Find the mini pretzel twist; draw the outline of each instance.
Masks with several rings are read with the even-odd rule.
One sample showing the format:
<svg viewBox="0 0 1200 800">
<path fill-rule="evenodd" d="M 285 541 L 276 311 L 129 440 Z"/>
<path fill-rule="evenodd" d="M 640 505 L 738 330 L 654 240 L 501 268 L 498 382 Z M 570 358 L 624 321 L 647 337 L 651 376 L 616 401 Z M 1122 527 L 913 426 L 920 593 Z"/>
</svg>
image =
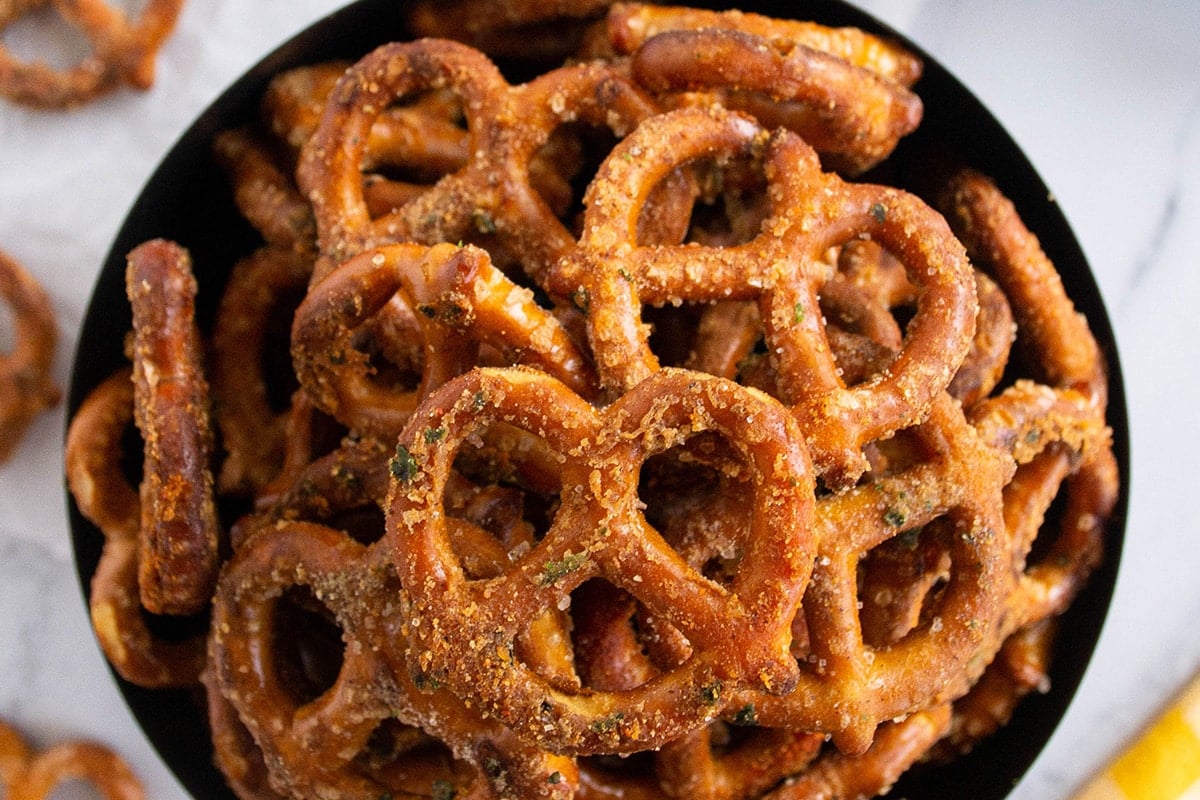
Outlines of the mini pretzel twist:
<svg viewBox="0 0 1200 800">
<path fill-rule="evenodd" d="M 219 491 L 231 494 L 254 494 L 267 485 L 281 470 L 286 446 L 288 409 L 276 410 L 278 399 L 271 396 L 277 375 L 268 374 L 268 365 L 288 357 L 287 340 L 291 328 L 272 330 L 281 318 L 286 320 L 305 293 L 312 271 L 312 260 L 290 248 L 269 245 L 260 248 L 234 265 L 218 304 L 211 334 L 213 416 L 220 434 L 224 455 L 216 481 Z M 270 345 L 285 342 L 280 352 L 273 352 Z"/>
<path fill-rule="evenodd" d="M 85 399 L 70 422 L 65 445 L 65 468 L 68 485 L 81 514 L 103 532 L 104 544 L 89 590 L 89 610 L 96 637 L 113 668 L 127 681 L 146 688 L 195 686 L 204 663 L 204 636 L 198 633 L 179 639 L 158 637 L 148 623 L 138 587 L 138 568 L 141 507 L 138 492 L 122 474 L 122 438 L 134 421 L 134 389 L 129 369 L 121 369 L 95 388 Z"/>
<path fill-rule="evenodd" d="M 135 391 L 135 419 L 144 443 L 144 470 L 140 488 L 142 517 L 138 563 L 141 602 L 154 613 L 191 614 L 208 606 L 218 567 L 220 531 L 215 506 L 211 461 L 214 445 L 210 419 L 208 382 L 203 370 L 203 350 L 195 317 L 194 300 L 197 288 L 189 254 L 176 243 L 154 239 L 135 248 L 127 257 L 126 290 L 133 312 L 132 362 Z"/>
<path fill-rule="evenodd" d="M 885 187 L 849 184 L 819 168 L 812 150 L 794 135 L 782 131 L 771 134 L 744 116 L 719 110 L 683 109 L 653 117 L 616 146 L 589 187 L 582 234 L 577 248 L 557 264 L 548 284 L 557 294 L 582 298 L 588 310 L 588 334 L 603 388 L 614 395 L 631 388 L 659 367 L 640 316 L 642 305 L 687 301 L 756 300 L 783 401 L 791 405 L 807 436 L 815 463 L 829 485 L 841 488 L 852 484 L 866 468 L 862 446 L 922 420 L 937 394 L 948 385 L 969 347 L 977 308 L 974 284 L 964 252 L 938 215 L 912 195 Z M 898 254 L 920 295 L 905 345 L 887 368 L 859 386 L 846 387 L 830 352 L 817 297 L 825 273 L 820 261 L 827 248 L 867 235 Z M 696 159 L 762 158 L 771 212 L 758 237 L 730 247 L 639 245 L 636 226 L 649 192 L 671 171 Z"/>
<path fill-rule="evenodd" d="M 7 800 L 47 800 L 58 786 L 79 780 L 91 786 L 106 800 L 144 800 L 145 794 L 141 783 L 125 761 L 107 746 L 87 740 L 74 740 L 62 742 L 35 754 L 17 730 L 0 720 L 0 784 Z"/>
<path fill-rule="evenodd" d="M 352 255 L 379 244 L 412 241 L 427 244 L 462 241 L 491 241 L 512 252 L 523 270 L 535 280 L 573 243 L 573 237 L 531 184 L 530 168 L 537 152 L 562 124 L 584 122 L 610 128 L 621 137 L 658 107 L 617 71 L 601 63 L 564 67 L 519 86 L 509 86 L 492 62 L 476 50 L 444 39 L 384 45 L 355 64 L 340 79 L 316 131 L 303 149 L 297 175 L 301 188 L 313 203 L 322 258 L 317 271 L 318 278 Z M 469 160 L 462 168 L 442 177 L 434 186 L 378 219 L 372 220 L 363 197 L 361 171 L 372 126 L 382 112 L 397 100 L 448 87 L 461 96 L 469 138 Z"/>
<path fill-rule="evenodd" d="M 522 735 L 563 752 L 624 752 L 656 746 L 698 727 L 719 713 L 729 692 L 738 686 L 758 686 L 771 693 L 787 693 L 796 678 L 796 664 L 788 650 L 791 620 L 811 568 L 812 542 L 808 536 L 812 474 L 790 415 L 767 397 L 710 376 L 672 369 L 660 372 L 600 413 L 549 376 L 531 371 L 476 369 L 438 390 L 406 427 L 392 465 L 396 480 L 387 514 L 395 561 L 420 623 L 411 626 L 413 668 L 443 681 L 456 692 L 483 704 Z M 497 421 L 545 439 L 561 461 L 561 505 L 548 532 L 496 578 L 469 581 L 447 547 L 452 526 L 440 510 L 449 468 L 457 452 L 479 432 Z M 541 676 L 515 656 L 529 620 L 560 605 L 573 589 L 591 578 L 601 578 L 625 590 L 675 625 L 694 645 L 690 659 L 632 690 L 608 692 L 564 685 Z M 726 588 L 689 567 L 637 511 L 636 474 L 644 460 L 707 429 L 724 435 L 751 472 L 755 503 L 748 528 L 740 534 L 742 564 Z"/>
<path fill-rule="evenodd" d="M 899 140 L 917 128 L 924 109 L 918 97 L 904 87 L 834 55 L 801 44 L 732 30 L 707 28 L 699 30 L 670 30 L 649 38 L 632 54 L 631 73 L 636 81 L 653 93 L 716 92 L 723 106 L 752 113 L 767 127 L 782 125 L 799 133 L 829 164 L 852 174 L 862 173 L 884 160 L 895 148 Z M 682 96 L 683 104 L 694 101 Z M 712 100 L 701 97 L 706 106 Z"/>
<path fill-rule="evenodd" d="M 0 355 L 0 434 L 0 465 L 10 458 L 33 420 L 44 410 L 57 404 L 61 398 L 61 392 L 50 376 L 57 340 L 57 329 L 50 299 L 45 290 L 28 271 L 0 250 L 0 302 L 6 304 L 11 314 L 13 333 L 12 346 Z"/>
<path fill-rule="evenodd" d="M 591 366 L 555 317 L 536 303 L 530 291 L 517 286 L 493 265 L 486 252 L 474 246 L 394 244 L 362 252 L 313 287 L 295 314 L 292 351 L 298 378 L 318 406 L 354 430 L 390 438 L 396 436 L 420 401 L 438 387 L 478 362 L 479 343 L 487 343 L 511 354 L 514 361 L 538 366 L 586 395 L 594 394 Z M 356 329 L 394 300 L 398 292 L 415 312 L 424 351 L 420 386 L 400 390 L 374 381 L 365 355 L 354 347 Z"/>
<path fill-rule="evenodd" d="M 298 799 L 337 791 L 339 796 L 370 798 L 393 792 L 421 792 L 437 781 L 471 796 L 566 798 L 575 783 L 573 765 L 516 739 L 510 731 L 479 716 L 446 692 L 422 683 L 419 690 L 400 655 L 407 612 L 391 572 L 379 555 L 379 530 L 351 532 L 330 527 L 343 511 L 384 503 L 387 472 L 376 442 L 353 442 L 312 463 L 270 510 L 243 521 L 236 554 L 224 571 L 216 596 L 207 682 L 211 715 L 223 738 L 223 758 L 234 759 L 234 747 L 251 745 L 250 762 L 235 762 L 240 782 L 260 785 L 259 758 L 275 790 Z M 296 603 L 299 589 L 315 598 L 340 631 L 343 651 L 335 674 L 306 694 L 295 689 L 287 654 L 278 652 L 284 607 Z M 397 762 L 378 769 L 362 755 L 383 744 L 389 738 Z M 494 565 L 494 552 L 472 550 L 475 543 L 461 543 L 476 564 Z M 440 760 L 429 744 L 443 741 L 451 750 Z M 305 634 L 296 632 L 301 648 Z M 354 536 L 366 534 L 365 544 Z M 470 766 L 449 760 L 464 759 Z"/>
<path fill-rule="evenodd" d="M 1001 491 L 1012 475 L 1013 465 L 1007 455 L 988 448 L 947 395 L 940 396 L 929 419 L 913 431 L 933 455 L 902 470 L 818 502 L 816 519 L 822 544 L 803 610 L 810 641 L 801 680 L 794 692 L 782 697 L 745 695 L 741 707 L 752 707 L 759 724 L 828 731 L 841 750 L 857 754 L 869 747 L 876 724 L 956 697 L 967 689 L 977 659 L 988 660 L 989 633 L 999 624 L 1015 579 L 1004 528 Z M 869 551 L 904 532 L 946 525 L 953 567 L 937 604 L 920 627 L 898 641 L 875 647 L 864 639 L 858 608 L 858 564 Z"/>
<path fill-rule="evenodd" d="M 923 67 L 919 57 L 899 44 L 852 27 L 831 27 L 807 20 L 775 18 L 760 14 L 735 10 L 717 11 L 698 8 L 629 2 L 614 4 L 609 12 L 606 25 L 607 36 L 617 54 L 630 55 L 651 38 L 669 31 L 732 30 L 770 40 L 783 40 L 836 56 L 857 67 L 869 70 L 885 79 L 909 88 L 920 77 Z"/>
<path fill-rule="evenodd" d="M 51 6 L 64 21 L 76 28 L 86 37 L 93 50 L 71 68 L 56 69 L 41 61 L 23 62 L 0 44 L 0 93 L 17 103 L 37 108 L 65 109 L 92 101 L 123 83 L 139 90 L 149 89 L 153 82 L 158 52 L 174 28 L 184 0 L 150 0 L 135 19 L 131 19 L 121 10 L 102 0 L 13 0 L 0 6 L 0 31 L 22 16 L 44 6 Z"/>
</svg>

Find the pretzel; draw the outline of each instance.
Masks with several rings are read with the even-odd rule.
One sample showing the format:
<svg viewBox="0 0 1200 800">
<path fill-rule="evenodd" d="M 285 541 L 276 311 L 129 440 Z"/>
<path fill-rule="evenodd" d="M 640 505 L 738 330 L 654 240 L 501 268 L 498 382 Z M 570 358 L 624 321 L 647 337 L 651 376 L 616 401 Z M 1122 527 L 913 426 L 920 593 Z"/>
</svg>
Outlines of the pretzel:
<svg viewBox="0 0 1200 800">
<path fill-rule="evenodd" d="M 296 178 L 314 206 L 322 261 L 318 263 L 317 278 L 356 253 L 380 244 L 408 241 L 430 244 L 462 241 L 500 245 L 534 281 L 573 243 L 573 238 L 530 182 L 530 166 L 538 149 L 565 123 L 607 126 L 619 137 L 656 110 L 652 102 L 616 71 L 600 63 L 567 67 L 539 76 L 527 84 L 510 87 L 494 65 L 476 50 L 442 39 L 383 45 L 353 65 L 339 81 L 319 126 L 303 149 Z M 433 89 L 451 88 L 461 96 L 470 142 L 471 158 L 463 168 L 440 179 L 431 189 L 379 219 L 371 220 L 364 201 L 360 175 L 370 130 L 381 111 L 395 101 Z"/>
<path fill-rule="evenodd" d="M 33 420 L 44 410 L 57 404 L 62 394 L 50 376 L 57 340 L 57 329 L 50 298 L 32 275 L 4 252 L 0 250 L 0 301 L 7 305 L 13 328 L 12 344 L 0 357 L 0 431 L 3 435 L 0 444 L 0 465 L 10 458 Z"/>
<path fill-rule="evenodd" d="M 827 53 L 903 86 L 911 87 L 922 74 L 923 66 L 919 57 L 900 45 L 852 27 L 831 27 L 804 20 L 782 19 L 736 10 L 718 11 L 696 8 L 638 3 L 615 3 L 607 16 L 607 36 L 616 53 L 624 55 L 632 54 L 649 39 L 668 31 L 712 29 L 733 30 L 771 40 L 783 40 Z"/>
<path fill-rule="evenodd" d="M 516 360 L 537 365 L 588 394 L 593 381 L 589 365 L 555 318 L 535 303 L 529 291 L 520 289 L 492 265 L 486 252 L 473 246 L 396 244 L 373 249 L 354 257 L 313 287 L 297 311 L 293 327 L 293 358 L 300 381 L 318 406 L 355 430 L 394 438 L 423 396 L 477 362 L 478 341 L 513 350 Z M 415 389 L 398 391 L 370 380 L 370 366 L 362 352 L 354 350 L 354 330 L 391 301 L 399 291 L 416 311 L 424 348 L 421 382 Z"/>
<path fill-rule="evenodd" d="M 875 724 L 954 698 L 965 691 L 972 679 L 973 659 L 988 657 L 989 632 L 1000 622 L 1014 578 L 1003 529 L 1001 491 L 1013 472 L 1011 461 L 986 446 L 945 394 L 935 404 L 931 418 L 913 431 L 935 454 L 900 471 L 818 502 L 816 517 L 823 543 L 803 607 L 810 645 L 800 683 L 790 695 L 775 697 L 747 694 L 736 707 L 752 706 L 761 724 L 827 731 L 842 751 L 859 754 L 869 747 Z M 953 567 L 947 583 L 924 624 L 899 641 L 876 647 L 864 641 L 857 609 L 857 567 L 861 558 L 879 544 L 911 530 L 933 529 L 946 524 Z"/>
<path fill-rule="evenodd" d="M 121 444 L 125 432 L 132 424 L 134 409 L 134 390 L 129 368 L 117 371 L 88 394 L 71 420 L 65 442 L 65 468 L 68 485 L 81 514 L 98 527 L 104 536 L 104 545 L 89 588 L 89 611 L 94 631 L 108 661 L 122 678 L 146 689 L 195 686 L 204 662 L 204 637 L 202 632 L 176 638 L 157 635 L 149 623 L 138 590 L 139 535 L 141 520 L 139 493 L 123 475 Z"/>
<path fill-rule="evenodd" d="M 144 442 L 144 469 L 140 489 L 142 518 L 138 561 L 139 583 L 142 604 L 154 613 L 187 615 L 206 607 L 210 599 L 218 565 L 219 524 L 216 515 L 210 462 L 213 445 L 209 416 L 208 384 L 203 371 L 201 344 L 194 317 L 195 281 L 188 252 L 170 241 L 152 240 L 136 247 L 127 258 L 126 287 L 133 314 L 132 362 L 135 391 L 135 420 Z"/>
<path fill-rule="evenodd" d="M 833 166 L 855 175 L 864 172 L 889 156 L 900 139 L 918 127 L 923 107 L 917 96 L 901 86 L 828 53 L 801 44 L 724 29 L 703 29 L 692 31 L 665 31 L 646 40 L 632 55 L 631 72 L 637 82 L 654 93 L 703 92 L 715 91 L 723 106 L 752 113 L 767 127 L 781 125 L 796 131 Z"/>
<path fill-rule="evenodd" d="M 145 796 L 141 783 L 125 761 L 108 747 L 95 742 L 80 740 L 64 741 L 40 752 L 34 752 L 17 731 L 5 722 L 0 721 L 0 780 L 7 800 L 44 800 L 52 795 L 55 788 L 70 781 L 83 781 L 90 785 L 106 800 L 142 800 Z"/>
<path fill-rule="evenodd" d="M 1038 377 L 1052 385 L 1075 388 L 1090 394 L 1102 408 L 1107 396 L 1107 378 L 1103 357 L 1083 315 L 1076 310 L 1054 265 L 1042 249 L 1037 238 L 1024 224 L 1012 203 L 989 178 L 974 170 L 964 169 L 953 176 L 941 193 L 939 204 L 957 234 L 965 244 L 973 260 L 989 270 L 1010 301 L 1019 330 L 1022 348 L 1032 354 L 1031 360 L 1045 372 Z"/>
<path fill-rule="evenodd" d="M 538 62 L 561 62 L 573 54 L 585 34 L 585 24 L 601 15 L 613 0 L 507 0 L 452 0 L 449 4 L 420 0 L 411 5 L 406 14 L 407 25 L 415 38 L 428 37 L 450 39 L 461 41 L 491 56 Z"/>
<path fill-rule="evenodd" d="M 968 348 L 978 305 L 964 252 L 937 214 L 913 196 L 891 188 L 847 184 L 820 169 L 810 148 L 789 132 L 768 133 L 744 116 L 719 110 L 681 109 L 651 118 L 615 147 L 590 186 L 579 246 L 557 264 L 547 282 L 561 296 L 587 297 L 589 340 L 603 387 L 612 395 L 630 389 L 659 366 L 640 321 L 642 303 L 757 299 L 769 352 L 776 366 L 783 398 L 802 421 L 815 462 L 829 486 L 850 485 L 865 469 L 862 445 L 921 420 L 935 395 L 947 386 Z M 815 295 L 823 274 L 818 260 L 829 247 L 864 234 L 901 254 L 910 279 L 922 292 L 904 347 L 886 371 L 860 386 L 846 388 L 829 353 Z M 638 246 L 635 227 L 647 193 L 673 168 L 700 158 L 749 158 L 760 153 L 772 185 L 766 190 L 773 210 L 756 239 L 730 248 Z"/>
<path fill-rule="evenodd" d="M 30 748 L 23 738 L 16 730 L 0 719 L 0 780 L 5 792 L 5 797 L 11 797 L 16 786 L 23 776 L 30 758 Z"/>
<path fill-rule="evenodd" d="M 57 69 L 41 61 L 25 62 L 12 55 L 7 48 L 0 46 L 0 93 L 16 103 L 36 108 L 65 109 L 90 102 L 123 84 L 144 91 L 153 84 L 157 53 L 172 31 L 184 0 L 150 0 L 135 20 L 130 20 L 124 12 L 101 0 L 12 0 L 0 6 L 0 31 L 15 20 L 44 6 L 51 6 L 64 21 L 79 30 L 89 42 L 92 51 L 71 68 Z"/>
<path fill-rule="evenodd" d="M 225 172 L 233 189 L 234 202 L 241 214 L 255 229 L 267 244 L 301 253 L 314 252 L 316 244 L 315 224 L 311 208 L 295 186 L 293 179 L 264 136 L 249 127 L 221 131 L 214 137 L 213 150 L 217 163 Z"/>
<path fill-rule="evenodd" d="M 784 783 L 777 790 L 763 794 L 764 800 L 835 800 L 839 798 L 865 798 L 886 795 L 904 771 L 920 760 L 945 732 L 949 719 L 949 706 L 942 704 L 919 712 L 883 726 L 869 749 L 858 757 L 836 752 L 824 757 L 805 773 Z"/>
<path fill-rule="evenodd" d="M 281 470 L 285 447 L 287 408 L 276 410 L 281 400 L 271 394 L 279 380 L 266 372 L 276 359 L 286 360 L 290 327 L 281 332 L 270 329 L 280 319 L 288 319 L 306 290 L 312 271 L 312 259 L 289 248 L 267 245 L 236 263 L 220 297 L 211 335 L 212 371 L 211 375 L 214 415 L 225 453 L 217 478 L 217 489 L 226 494 L 253 494 L 269 483 Z M 284 343 L 283 352 L 271 352 L 271 345 Z"/>
<path fill-rule="evenodd" d="M 812 477 L 802 450 L 746 429 L 748 418 L 759 431 L 789 429 L 791 418 L 764 398 L 696 373 L 663 370 L 615 403 L 598 419 L 594 410 L 557 381 L 536 372 L 475 370 L 438 390 L 404 429 L 392 467 L 397 480 L 387 512 L 396 565 L 422 624 L 412 626 L 412 668 L 437 676 L 458 693 L 475 699 L 525 736 L 565 752 L 627 752 L 663 743 L 711 719 L 721 708 L 722 686 L 757 685 L 771 692 L 787 692 L 796 675 L 787 651 L 790 621 L 809 572 L 806 486 Z M 438 510 L 451 460 L 466 440 L 492 421 L 504 421 L 546 439 L 562 460 L 562 506 L 545 536 L 499 577 L 483 582 L 468 581 L 447 550 L 448 525 Z M 751 482 L 760 501 L 745 539 L 743 564 L 729 589 L 721 589 L 682 563 L 630 505 L 629 469 L 692 431 L 722 431 L 759 477 Z M 676 623 L 696 648 L 689 661 L 637 688 L 618 693 L 570 690 L 551 683 L 514 658 L 526 625 L 587 579 L 601 577 L 626 590 Z M 593 440 L 612 452 L 588 458 L 582 448 Z"/>
<path fill-rule="evenodd" d="M 511 733 L 483 719 L 444 692 L 422 693 L 392 649 L 372 644 L 401 637 L 407 617 L 403 603 L 392 601 L 394 578 L 381 566 L 373 545 L 362 545 L 344 533 L 315 522 L 281 518 L 278 523 L 255 526 L 224 572 L 215 600 L 210 662 L 214 674 L 209 684 L 236 712 L 237 720 L 222 717 L 224 736 L 240 737 L 243 725 L 260 750 L 274 790 L 295 798 L 336 791 L 340 796 L 374 798 L 382 793 L 420 790 L 435 781 L 452 785 L 467 784 L 474 793 L 506 787 L 528 797 L 566 797 L 571 789 L 571 764 L 513 739 Z M 335 679 L 310 700 L 297 699 L 275 659 L 256 659 L 253 653 L 274 651 L 281 612 L 297 587 L 306 587 L 334 617 L 345 643 Z M 388 734 L 395 737 L 390 758 L 377 764 L 358 755 L 381 744 L 379 734 L 392 719 L 404 725 Z M 377 482 L 359 471 L 360 480 L 344 482 L 353 494 L 341 499 L 347 506 L 369 501 Z M 466 760 L 472 768 L 431 761 L 429 744 L 448 743 L 454 756 Z M 255 784 L 253 761 L 237 772 Z M 224 716 L 229 710 L 218 698 L 212 712 Z M 431 740 L 415 728 L 419 723 L 437 737 Z"/>
</svg>

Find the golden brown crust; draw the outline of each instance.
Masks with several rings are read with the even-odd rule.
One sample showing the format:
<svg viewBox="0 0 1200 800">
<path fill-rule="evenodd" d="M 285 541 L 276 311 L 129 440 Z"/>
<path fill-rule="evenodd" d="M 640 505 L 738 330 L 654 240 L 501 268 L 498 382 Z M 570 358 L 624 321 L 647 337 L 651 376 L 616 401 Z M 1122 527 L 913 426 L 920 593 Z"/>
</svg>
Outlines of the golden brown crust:
<svg viewBox="0 0 1200 800">
<path fill-rule="evenodd" d="M 154 82 L 155 63 L 160 49 L 173 30 L 184 0 L 149 0 L 136 18 L 131 20 L 124 11 L 101 0 L 15 0 L 0 6 L 0 31 L 21 16 L 43 6 L 51 6 L 64 21 L 78 29 L 91 45 L 91 51 L 77 64 L 65 69 L 55 68 L 40 60 L 26 62 L 17 58 L 4 46 L 0 44 L 0 94 L 19 104 L 41 109 L 65 109 L 91 102 L 123 84 L 139 90 L 148 89 Z"/>
<path fill-rule="evenodd" d="M 55 406 L 61 399 L 61 392 L 50 375 L 57 342 L 57 325 L 49 296 L 33 276 L 12 258 L 0 250 L 0 299 L 8 308 L 13 334 L 11 346 L 0 355 L 0 465 L 8 460 L 16 449 L 33 420 L 46 409 Z"/>
<path fill-rule="evenodd" d="M 195 319 L 194 300 L 197 289 L 189 254 L 176 244 L 163 240 L 154 240 L 138 246 L 129 254 L 126 276 L 127 293 L 133 312 L 132 362 L 135 393 L 135 419 L 144 443 L 144 467 L 140 489 L 142 522 L 140 528 L 139 583 L 143 605 L 154 613 L 191 614 L 203 609 L 209 604 L 218 566 L 220 531 L 215 507 L 212 470 L 213 436 L 210 421 L 210 397 L 204 369 L 202 345 Z"/>
<path fill-rule="evenodd" d="M 121 757 L 105 745 L 87 740 L 68 740 L 35 753 L 16 730 L 0 720 L 0 780 L 7 800 L 45 800 L 61 785 L 79 780 L 92 787 L 106 800 L 144 800 L 145 794 L 140 781 Z"/>
</svg>

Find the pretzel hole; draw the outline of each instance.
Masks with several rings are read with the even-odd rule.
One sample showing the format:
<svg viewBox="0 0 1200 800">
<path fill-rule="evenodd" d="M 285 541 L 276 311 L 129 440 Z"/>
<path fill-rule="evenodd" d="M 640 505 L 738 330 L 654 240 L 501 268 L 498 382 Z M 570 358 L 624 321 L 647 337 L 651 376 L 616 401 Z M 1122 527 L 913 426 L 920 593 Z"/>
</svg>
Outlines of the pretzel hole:
<svg viewBox="0 0 1200 800">
<path fill-rule="evenodd" d="M 263 330 L 263 340 L 261 350 L 257 355 L 258 373 L 266 390 L 269 407 L 276 413 L 281 413 L 290 407 L 294 393 L 299 386 L 292 363 L 290 351 L 291 343 L 291 325 L 296 311 L 306 292 L 306 287 L 296 287 L 277 292 L 276 298 L 269 309 L 267 321 Z"/>
<path fill-rule="evenodd" d="M 767 193 L 768 183 L 759 163 L 751 158 L 710 158 L 691 161 L 686 168 L 696 187 L 696 200 L 687 234 L 687 240 L 711 247 L 731 247 L 747 243 L 760 234 L 763 224 L 770 215 L 770 203 Z"/>
<path fill-rule="evenodd" d="M 694 435 L 678 445 L 647 458 L 639 477 L 639 497 L 647 520 L 691 567 L 712 581 L 726 587 L 731 584 L 741 564 L 744 537 L 749 530 L 754 489 L 748 478 L 747 469 L 731 445 L 718 433 L 709 431 Z"/>
<path fill-rule="evenodd" d="M 947 518 L 940 518 L 925 526 L 902 531 L 870 551 L 859 563 L 858 580 L 859 615 L 865 644 L 875 648 L 884 648 L 900 641 L 914 631 L 924 629 L 936 630 L 943 624 L 938 616 L 939 602 L 952 568 L 949 541 L 955 525 Z M 893 511 L 897 518 L 903 512 Z"/>
<path fill-rule="evenodd" d="M 395 787 L 431 787 L 437 781 L 445 783 L 448 776 L 456 777 L 455 786 L 465 787 L 469 781 L 470 767 L 455 759 L 447 746 L 413 726 L 407 725 L 393 718 L 383 719 L 372 733 L 363 751 L 355 759 L 370 773 L 377 773 L 380 783 Z M 401 788 L 401 797 L 408 794 Z M 456 792 L 446 796 L 457 796 Z"/>
<path fill-rule="evenodd" d="M 448 515 L 464 520 L 489 535 L 510 559 L 515 559 L 541 539 L 550 528 L 559 504 L 558 492 L 561 488 L 555 462 L 545 441 L 521 429 L 501 423 L 495 423 L 463 444 L 455 456 L 453 468 L 454 476 L 448 483 L 443 505 Z M 497 562 L 490 570 L 477 571 L 476 577 L 497 573 L 503 565 Z M 460 559 L 469 553 L 459 552 Z"/>
<path fill-rule="evenodd" d="M 92 55 L 91 44 L 79 29 L 64 20 L 50 2 L 45 2 L 5 24 L 0 19 L 0 44 L 7 48 L 13 57 L 29 64 L 40 62 L 52 69 L 61 70 L 70 69 L 80 64 Z"/>
<path fill-rule="evenodd" d="M 10 304 L 6 299 L 0 298 L 0 357 L 6 357 L 14 352 L 17 342 L 17 331 L 15 314 Z"/>
<path fill-rule="evenodd" d="M 443 177 L 464 167 L 469 159 L 469 136 L 461 98 L 451 89 L 415 93 L 401 98 L 391 104 L 375 121 L 363 160 L 363 195 L 370 217 L 378 218 L 391 213 L 426 190 Z"/>
<path fill-rule="evenodd" d="M 272 636 L 273 668 L 282 685 L 298 706 L 311 702 L 333 686 L 342 667 L 344 648 L 341 629 L 332 613 L 308 586 L 291 586 L 275 600 L 272 618 Z"/>
<path fill-rule="evenodd" d="M 583 686 L 596 691 L 606 692 L 636 689 L 663 672 L 677 667 L 687 661 L 693 651 L 692 645 L 678 629 L 651 612 L 628 592 L 603 579 L 592 579 L 582 584 L 572 593 L 570 606 L 573 624 L 573 648 L 576 672 Z"/>
</svg>

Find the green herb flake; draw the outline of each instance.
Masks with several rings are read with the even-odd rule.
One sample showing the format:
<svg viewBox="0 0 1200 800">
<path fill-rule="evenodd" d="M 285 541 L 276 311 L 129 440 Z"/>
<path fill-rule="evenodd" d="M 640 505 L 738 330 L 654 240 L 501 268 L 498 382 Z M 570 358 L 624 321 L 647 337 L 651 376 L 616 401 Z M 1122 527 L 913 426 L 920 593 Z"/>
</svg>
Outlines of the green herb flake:
<svg viewBox="0 0 1200 800">
<path fill-rule="evenodd" d="M 581 286 L 576 289 L 571 295 L 572 301 L 579 310 L 586 315 L 590 307 L 590 296 L 589 292 L 586 288 Z"/>
<path fill-rule="evenodd" d="M 733 724 L 740 726 L 754 726 L 757 722 L 757 715 L 755 706 L 752 704 L 747 704 L 738 710 L 734 715 L 732 719 Z"/>
<path fill-rule="evenodd" d="M 389 469 L 392 475 L 402 483 L 408 483 L 415 477 L 419 470 L 416 460 L 403 444 L 398 444 L 394 455 L 389 462 Z"/>
<path fill-rule="evenodd" d="M 550 784 L 555 785 L 561 783 L 562 779 L 561 772 L 555 771 L 548 776 L 547 781 Z"/>
<path fill-rule="evenodd" d="M 601 733 L 610 733 L 616 731 L 623 717 L 622 712 L 615 712 L 609 716 L 592 722 L 590 727 L 594 732 Z"/>
<path fill-rule="evenodd" d="M 433 305 L 427 304 L 419 304 L 417 307 L 418 312 L 430 319 L 436 318 L 437 314 L 437 310 Z"/>
<path fill-rule="evenodd" d="M 433 444 L 445 438 L 446 432 L 445 427 L 439 427 L 437 428 L 428 428 L 423 431 L 423 438 L 427 444 Z"/>
<path fill-rule="evenodd" d="M 497 227 L 495 221 L 489 213 L 482 209 L 475 209 L 472 214 L 472 221 L 479 232 L 483 234 L 493 234 L 497 232 Z"/>
<path fill-rule="evenodd" d="M 588 553 L 585 549 L 577 553 L 567 552 L 562 559 L 545 562 L 544 567 L 539 579 L 540 585 L 551 585 L 563 577 L 581 568 L 588 561 Z"/>
<path fill-rule="evenodd" d="M 620 267 L 618 270 L 618 275 L 624 280 L 630 283 L 634 283 L 634 279 L 631 273 L 624 267 Z"/>
<path fill-rule="evenodd" d="M 422 670 L 411 675 L 411 680 L 418 691 L 425 692 L 433 691 L 441 688 L 442 682 L 438 677 Z"/>
<path fill-rule="evenodd" d="M 486 405 L 486 394 L 481 390 L 475 392 L 472 398 L 472 404 L 473 410 L 478 411 L 482 410 Z"/>
<path fill-rule="evenodd" d="M 701 696 L 706 705 L 715 705 L 720 701 L 723 685 L 720 680 L 717 680 L 700 688 Z"/>
<path fill-rule="evenodd" d="M 798 302 L 794 305 L 792 319 L 792 324 L 797 325 L 803 323 L 805 319 L 805 310 L 802 304 Z"/>
<path fill-rule="evenodd" d="M 871 206 L 869 213 L 876 223 L 882 224 L 886 221 L 887 213 L 886 207 L 881 203 L 876 203 Z"/>
<path fill-rule="evenodd" d="M 900 527 L 906 522 L 906 515 L 903 510 L 893 507 L 886 509 L 883 515 L 883 519 L 885 523 L 892 527 Z"/>
</svg>

